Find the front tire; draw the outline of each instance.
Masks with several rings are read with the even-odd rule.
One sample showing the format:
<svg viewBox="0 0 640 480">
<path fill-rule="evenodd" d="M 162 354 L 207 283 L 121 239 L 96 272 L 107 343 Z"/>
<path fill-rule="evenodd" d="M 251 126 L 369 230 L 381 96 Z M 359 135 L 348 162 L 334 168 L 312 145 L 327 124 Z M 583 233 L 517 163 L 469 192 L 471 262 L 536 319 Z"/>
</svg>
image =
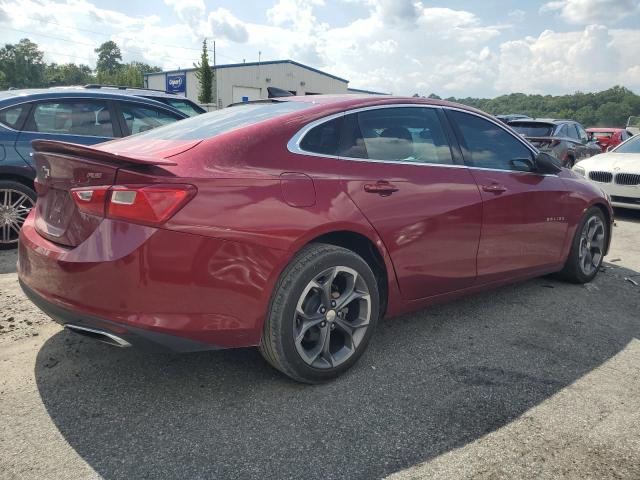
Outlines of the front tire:
<svg viewBox="0 0 640 480">
<path fill-rule="evenodd" d="M 309 245 L 296 255 L 282 274 L 273 294 L 259 351 L 271 365 L 295 380 L 306 383 L 319 383 L 335 378 L 354 365 L 366 349 L 377 322 L 379 313 L 379 294 L 375 277 L 370 267 L 360 256 L 342 247 L 321 243 Z"/>
<path fill-rule="evenodd" d="M 608 240 L 608 231 L 605 216 L 599 208 L 592 207 L 586 212 L 576 230 L 569 255 L 566 263 L 559 275 L 564 279 L 573 283 L 583 284 L 592 281 L 597 274 L 602 264 Z"/>
<path fill-rule="evenodd" d="M 30 188 L 18 182 L 10 180 L 0 180 L 0 250 L 15 249 L 18 244 L 18 238 L 20 230 L 28 214 L 35 205 L 36 199 L 36 193 Z"/>
</svg>

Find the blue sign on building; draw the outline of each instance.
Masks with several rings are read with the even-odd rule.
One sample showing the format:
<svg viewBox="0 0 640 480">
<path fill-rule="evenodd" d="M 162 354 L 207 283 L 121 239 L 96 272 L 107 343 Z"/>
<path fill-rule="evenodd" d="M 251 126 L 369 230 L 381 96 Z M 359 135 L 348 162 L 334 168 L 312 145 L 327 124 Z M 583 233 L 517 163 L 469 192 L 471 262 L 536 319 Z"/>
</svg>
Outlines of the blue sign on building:
<svg viewBox="0 0 640 480">
<path fill-rule="evenodd" d="M 186 93 L 186 74 L 182 73 L 183 74 L 166 74 L 166 91 L 172 93 Z"/>
</svg>

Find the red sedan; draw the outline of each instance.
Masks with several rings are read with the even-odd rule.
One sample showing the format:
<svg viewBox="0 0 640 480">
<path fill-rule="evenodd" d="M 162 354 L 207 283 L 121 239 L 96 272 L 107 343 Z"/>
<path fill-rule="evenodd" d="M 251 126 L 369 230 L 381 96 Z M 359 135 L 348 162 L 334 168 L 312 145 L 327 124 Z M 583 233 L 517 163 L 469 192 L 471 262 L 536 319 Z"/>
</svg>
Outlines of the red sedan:
<svg viewBox="0 0 640 480">
<path fill-rule="evenodd" d="M 589 138 L 597 142 L 603 153 L 613 148 L 626 140 L 632 136 L 627 130 L 618 128 L 588 128 L 587 131 Z"/>
<path fill-rule="evenodd" d="M 477 110 L 441 101 L 381 96 L 309 96 L 231 107 L 120 140 L 92 147 L 49 141 L 36 142 L 38 204 L 25 222 L 20 236 L 19 275 L 24 290 L 41 309 L 71 330 L 120 346 L 160 344 L 179 351 L 256 346 L 273 366 L 297 380 L 311 383 L 327 380 L 350 368 L 363 353 L 380 317 L 398 315 L 446 299 L 553 272 L 573 282 L 588 282 L 596 276 L 611 239 L 612 209 L 602 191 L 537 150 L 501 122 Z"/>
</svg>

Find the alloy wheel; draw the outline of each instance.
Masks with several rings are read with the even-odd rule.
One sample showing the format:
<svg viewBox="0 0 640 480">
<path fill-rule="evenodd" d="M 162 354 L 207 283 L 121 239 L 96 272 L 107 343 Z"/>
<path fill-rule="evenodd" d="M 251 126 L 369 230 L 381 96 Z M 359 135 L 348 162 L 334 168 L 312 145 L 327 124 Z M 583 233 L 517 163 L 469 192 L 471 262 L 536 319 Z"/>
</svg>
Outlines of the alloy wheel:
<svg viewBox="0 0 640 480">
<path fill-rule="evenodd" d="M 17 243 L 20 230 L 28 214 L 34 206 L 34 202 L 26 193 L 13 189 L 2 189 L 0 192 L 0 244 L 9 245 Z"/>
<path fill-rule="evenodd" d="M 595 270 L 599 267 L 603 257 L 605 236 L 605 229 L 604 224 L 600 217 L 593 215 L 585 224 L 580 238 L 579 249 L 579 264 L 582 271 L 585 275 L 589 276 L 593 274 Z"/>
<path fill-rule="evenodd" d="M 314 368 L 325 369 L 334 368 L 349 359 L 354 353 L 365 336 L 370 321 L 371 311 L 371 298 L 366 282 L 354 269 L 344 266 L 336 266 L 325 270 L 312 279 L 303 290 L 296 307 L 294 323 L 294 340 L 296 349 L 303 361 Z"/>
</svg>

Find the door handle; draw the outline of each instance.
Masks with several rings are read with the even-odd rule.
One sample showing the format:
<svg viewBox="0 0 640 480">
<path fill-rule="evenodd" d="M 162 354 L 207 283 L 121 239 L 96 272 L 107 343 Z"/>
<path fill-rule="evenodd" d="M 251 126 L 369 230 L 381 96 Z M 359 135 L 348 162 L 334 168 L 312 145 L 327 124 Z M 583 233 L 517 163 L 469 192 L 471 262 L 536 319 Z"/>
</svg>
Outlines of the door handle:
<svg viewBox="0 0 640 480">
<path fill-rule="evenodd" d="M 493 193 L 502 193 L 504 192 L 508 189 L 502 185 L 495 183 L 497 184 L 486 185 L 482 186 L 482 190 L 486 192 Z"/>
<path fill-rule="evenodd" d="M 374 184 L 365 184 L 364 187 L 365 192 L 370 193 L 376 193 L 382 196 L 388 196 L 400 189 L 396 186 L 386 181 L 381 181 Z"/>
</svg>

